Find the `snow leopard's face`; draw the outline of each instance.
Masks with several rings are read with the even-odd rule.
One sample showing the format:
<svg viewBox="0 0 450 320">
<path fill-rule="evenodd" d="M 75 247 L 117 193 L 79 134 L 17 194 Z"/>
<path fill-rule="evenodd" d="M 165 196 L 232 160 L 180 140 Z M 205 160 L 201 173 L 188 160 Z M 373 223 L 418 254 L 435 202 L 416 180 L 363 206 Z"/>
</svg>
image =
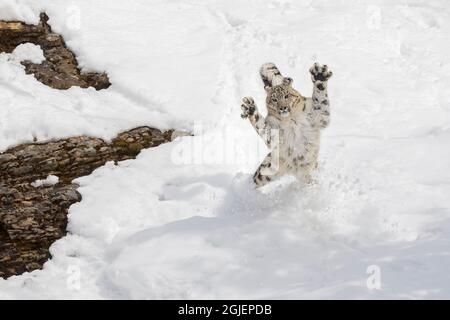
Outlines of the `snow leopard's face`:
<svg viewBox="0 0 450 320">
<path fill-rule="evenodd" d="M 267 89 L 267 96 L 266 101 L 268 109 L 269 114 L 278 118 L 288 118 L 301 100 L 301 95 L 294 89 L 289 85 L 282 84 Z"/>
</svg>

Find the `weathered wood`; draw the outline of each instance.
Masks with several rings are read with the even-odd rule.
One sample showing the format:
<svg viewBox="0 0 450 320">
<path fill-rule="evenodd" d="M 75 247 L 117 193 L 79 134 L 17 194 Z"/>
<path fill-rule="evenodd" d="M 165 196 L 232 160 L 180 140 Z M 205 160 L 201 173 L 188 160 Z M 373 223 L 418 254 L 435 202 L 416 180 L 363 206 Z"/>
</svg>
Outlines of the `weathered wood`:
<svg viewBox="0 0 450 320">
<path fill-rule="evenodd" d="M 50 256 L 48 249 L 52 243 L 66 234 L 67 216 L 68 209 L 72 204 L 81 200 L 81 196 L 77 191 L 77 185 L 70 182 L 75 178 L 87 175 L 97 168 L 109 161 L 120 161 L 134 158 L 142 149 L 157 146 L 165 142 L 171 141 L 173 131 L 162 131 L 148 127 L 140 127 L 120 134 L 109 143 L 101 139 L 83 136 L 42 143 L 29 143 L 12 148 L 0 154 L 0 277 L 4 278 L 41 268 Z M 44 179 L 51 174 L 60 177 L 59 183 L 53 186 L 34 188 L 30 183 L 38 179 Z"/>
<path fill-rule="evenodd" d="M 83 88 L 92 87 L 98 90 L 108 88 L 110 84 L 108 77 L 105 73 L 83 73 L 78 66 L 77 60 L 74 54 L 66 45 L 62 36 L 52 31 L 51 27 L 48 23 L 48 17 L 45 13 L 41 13 L 40 18 L 40 22 L 36 25 L 32 25 L 17 21 L 0 21 L 0 52 L 11 53 L 18 45 L 26 43 L 32 43 L 40 46 L 46 59 L 42 64 L 35 64 L 29 61 L 23 61 L 26 73 L 30 74 L 34 74 L 35 78 L 46 85 L 56 89 L 68 89 L 73 86 L 78 86 Z"/>
</svg>

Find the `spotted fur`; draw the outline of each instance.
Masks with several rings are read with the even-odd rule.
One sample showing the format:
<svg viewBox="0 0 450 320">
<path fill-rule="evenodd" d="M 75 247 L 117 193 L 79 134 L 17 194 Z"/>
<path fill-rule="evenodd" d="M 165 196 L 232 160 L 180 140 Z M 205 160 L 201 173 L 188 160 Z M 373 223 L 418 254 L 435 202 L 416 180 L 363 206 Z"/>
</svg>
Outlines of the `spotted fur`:
<svg viewBox="0 0 450 320">
<path fill-rule="evenodd" d="M 313 84 L 313 93 L 311 98 L 305 98 L 292 87 L 292 79 L 283 77 L 277 67 L 272 63 L 268 63 L 261 66 L 260 74 L 267 94 L 266 103 L 268 113 L 267 117 L 262 117 L 252 97 L 243 98 L 241 118 L 248 118 L 251 124 L 264 141 L 271 151 L 266 157 L 254 174 L 253 179 L 257 187 L 262 186 L 285 174 L 293 174 L 301 181 L 305 183 L 311 183 L 311 174 L 317 167 L 317 162 L 320 146 L 320 137 L 321 129 L 326 128 L 329 124 L 330 119 L 329 100 L 327 92 L 327 82 L 332 75 L 327 66 L 316 63 L 310 69 L 311 77 Z"/>
</svg>

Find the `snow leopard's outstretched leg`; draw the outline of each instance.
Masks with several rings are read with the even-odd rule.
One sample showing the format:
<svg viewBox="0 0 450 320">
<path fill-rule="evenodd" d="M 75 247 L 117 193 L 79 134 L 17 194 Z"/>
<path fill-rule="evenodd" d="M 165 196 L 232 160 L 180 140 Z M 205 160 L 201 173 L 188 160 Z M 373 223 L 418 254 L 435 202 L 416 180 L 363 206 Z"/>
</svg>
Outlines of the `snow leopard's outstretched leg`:
<svg viewBox="0 0 450 320">
<path fill-rule="evenodd" d="M 315 63 L 310 69 L 311 77 L 314 87 L 313 89 L 311 110 L 309 110 L 309 117 L 311 121 L 315 126 L 319 126 L 320 128 L 324 128 L 328 126 L 330 119 L 329 101 L 327 91 L 327 87 L 328 79 L 332 76 L 332 72 L 328 70 L 327 65 L 322 65 Z"/>
<path fill-rule="evenodd" d="M 253 176 L 253 180 L 257 187 L 261 187 L 266 184 L 276 179 L 281 176 L 284 172 L 282 166 L 281 167 L 277 158 L 272 156 L 272 153 L 269 153 L 265 158 L 256 171 Z"/>
<path fill-rule="evenodd" d="M 248 118 L 250 122 L 256 131 L 263 139 L 267 147 L 271 148 L 272 137 L 271 128 L 268 124 L 266 120 L 259 112 L 252 97 L 244 97 L 241 107 L 242 111 L 241 118 Z"/>
</svg>

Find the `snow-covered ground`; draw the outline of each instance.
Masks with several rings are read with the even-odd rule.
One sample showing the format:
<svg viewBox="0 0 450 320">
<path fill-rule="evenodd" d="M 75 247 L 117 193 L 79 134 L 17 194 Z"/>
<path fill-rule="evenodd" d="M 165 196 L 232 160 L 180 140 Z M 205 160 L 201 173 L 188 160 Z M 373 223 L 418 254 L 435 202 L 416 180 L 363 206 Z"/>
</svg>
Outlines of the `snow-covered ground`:
<svg viewBox="0 0 450 320">
<path fill-rule="evenodd" d="M 54 30 L 63 35 L 85 69 L 108 72 L 113 86 L 101 92 L 73 88 L 65 92 L 49 89 L 24 72 L 18 61 L 28 54 L 39 60 L 39 52 L 29 46 L 9 55 L 0 54 L 0 150 L 34 138 L 41 140 L 84 134 L 110 138 L 120 131 L 140 125 L 193 130 L 197 136 L 180 138 L 175 142 L 141 152 L 136 160 L 107 165 L 78 180 L 83 200 L 70 208 L 68 235 L 51 246 L 52 258 L 42 270 L 0 281 L 0 298 L 288 298 L 390 298 L 450 298 L 450 93 L 450 4 L 444 0 L 373 1 L 207 0 L 136 0 L 126 3 L 116 0 L 74 1 L 0 0 L 0 19 L 20 19 L 36 23 L 39 11 L 46 10 Z M 301 188 L 288 177 L 260 191 L 253 190 L 249 178 L 267 151 L 247 121 L 240 119 L 240 98 L 251 95 L 263 109 L 264 93 L 258 74 L 260 64 L 273 60 L 285 75 L 294 77 L 294 86 L 305 96 L 313 90 L 307 69 L 316 61 L 328 64 L 335 74 L 328 84 L 333 120 L 323 136 L 317 185 Z"/>
</svg>

